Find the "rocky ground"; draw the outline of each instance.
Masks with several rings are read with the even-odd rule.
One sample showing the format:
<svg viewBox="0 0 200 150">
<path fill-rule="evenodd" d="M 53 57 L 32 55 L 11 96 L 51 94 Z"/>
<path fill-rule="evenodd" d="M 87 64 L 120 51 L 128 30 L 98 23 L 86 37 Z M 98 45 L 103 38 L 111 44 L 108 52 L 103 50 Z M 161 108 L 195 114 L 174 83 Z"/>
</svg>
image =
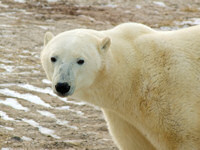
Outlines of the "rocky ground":
<svg viewBox="0 0 200 150">
<path fill-rule="evenodd" d="M 124 22 L 136 22 L 143 23 L 159 30 L 173 30 L 193 25 L 200 24 L 200 0 L 161 0 L 157 1 L 149 0 L 76 0 L 47 0 L 0 0 L 0 147 L 2 150 L 15 149 L 56 149 L 79 150 L 117 150 L 109 134 L 102 114 L 99 108 L 95 108 L 84 103 L 70 99 L 65 99 L 57 97 L 50 89 L 51 84 L 47 79 L 41 67 L 39 56 L 43 45 L 43 37 L 46 31 L 50 31 L 57 34 L 66 30 L 77 28 L 107 29 Z"/>
</svg>

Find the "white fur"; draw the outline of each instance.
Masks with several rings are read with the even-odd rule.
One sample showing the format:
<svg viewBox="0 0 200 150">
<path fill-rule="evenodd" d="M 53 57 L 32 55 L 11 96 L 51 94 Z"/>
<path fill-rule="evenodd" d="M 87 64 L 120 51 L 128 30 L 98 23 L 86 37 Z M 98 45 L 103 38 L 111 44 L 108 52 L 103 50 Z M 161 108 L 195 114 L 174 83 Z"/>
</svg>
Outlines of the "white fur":
<svg viewBox="0 0 200 150">
<path fill-rule="evenodd" d="M 58 82 L 68 82 L 73 87 L 69 94 L 77 98 L 98 106 L 102 108 L 112 136 L 118 147 L 122 150 L 148 150 L 152 149 L 163 150 L 198 150 L 200 146 L 200 26 L 192 27 L 175 31 L 156 31 L 144 25 L 135 23 L 124 23 L 112 29 L 103 31 L 98 31 L 86 29 L 78 29 L 64 32 L 55 37 L 48 33 L 45 38 L 45 47 L 41 54 L 41 60 L 45 71 L 48 77 L 53 83 L 53 89 Z M 84 64 L 80 66 L 75 62 L 80 58 L 85 60 Z M 51 56 L 56 56 L 58 60 L 54 65 L 50 60 Z"/>
</svg>

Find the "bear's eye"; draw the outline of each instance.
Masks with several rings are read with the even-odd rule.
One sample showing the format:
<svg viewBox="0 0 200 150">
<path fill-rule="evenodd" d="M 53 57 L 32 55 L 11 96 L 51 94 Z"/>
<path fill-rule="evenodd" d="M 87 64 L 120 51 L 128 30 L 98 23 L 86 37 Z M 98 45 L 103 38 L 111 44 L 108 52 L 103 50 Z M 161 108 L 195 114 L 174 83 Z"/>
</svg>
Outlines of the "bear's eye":
<svg viewBox="0 0 200 150">
<path fill-rule="evenodd" d="M 82 65 L 84 64 L 84 60 L 81 59 L 77 61 L 77 64 Z"/>
<path fill-rule="evenodd" d="M 58 60 L 54 57 L 51 57 L 51 62 L 56 62 Z"/>
</svg>

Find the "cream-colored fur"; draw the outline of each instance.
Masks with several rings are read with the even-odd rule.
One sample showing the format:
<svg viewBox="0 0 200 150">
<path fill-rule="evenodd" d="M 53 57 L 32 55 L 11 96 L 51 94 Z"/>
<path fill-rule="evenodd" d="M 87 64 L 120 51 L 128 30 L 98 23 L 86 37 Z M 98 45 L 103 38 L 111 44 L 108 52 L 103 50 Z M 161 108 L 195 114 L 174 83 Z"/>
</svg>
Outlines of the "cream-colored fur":
<svg viewBox="0 0 200 150">
<path fill-rule="evenodd" d="M 126 23 L 109 30 L 99 31 L 84 29 L 80 29 L 64 32 L 54 38 L 49 32 L 45 38 L 45 47 L 41 55 L 41 60 L 46 74 L 53 84 L 52 87 L 56 93 L 55 87 L 56 83 L 63 81 L 70 83 L 71 88 L 67 96 L 72 96 L 98 106 L 102 108 L 104 114 L 109 127 L 109 131 L 120 150 L 149 150 L 153 149 L 162 150 L 198 150 L 200 147 L 200 26 L 196 26 L 175 31 L 156 31 L 144 25 L 133 23 Z M 77 65 L 75 60 L 82 58 L 86 62 L 81 66 Z M 54 56 L 58 57 L 58 61 L 53 65 L 49 59 Z M 68 77 L 63 78 L 63 74 Z M 68 74 L 64 74 L 67 70 Z"/>
</svg>

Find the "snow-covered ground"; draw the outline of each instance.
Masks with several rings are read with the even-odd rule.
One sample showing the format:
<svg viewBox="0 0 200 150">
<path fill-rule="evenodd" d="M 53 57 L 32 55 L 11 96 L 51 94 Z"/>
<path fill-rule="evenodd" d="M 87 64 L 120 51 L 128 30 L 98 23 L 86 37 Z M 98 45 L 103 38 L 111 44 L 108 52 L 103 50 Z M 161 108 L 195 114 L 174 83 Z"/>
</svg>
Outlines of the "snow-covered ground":
<svg viewBox="0 0 200 150">
<path fill-rule="evenodd" d="M 172 30 L 200 24 L 200 7 L 197 3 L 186 0 L 180 4 L 176 1 L 159 0 L 141 1 L 127 1 L 119 0 L 115 1 L 109 0 L 104 1 L 100 0 L 95 1 L 91 0 L 83 0 L 65 1 L 58 5 L 58 0 L 43 0 L 39 1 L 17 0 L 10 0 L 8 1 L 0 0 L 0 150 L 17 149 L 75 149 L 80 150 L 84 149 L 95 150 L 117 150 L 108 133 L 107 127 L 100 110 L 92 107 L 88 105 L 84 102 L 71 99 L 61 98 L 54 94 L 51 88 L 51 82 L 47 80 L 40 63 L 40 52 L 43 46 L 43 37 L 46 31 L 51 31 L 56 34 L 69 29 L 80 28 L 106 29 L 114 26 L 120 23 L 132 21 L 137 22 L 144 23 L 159 30 Z"/>
</svg>

